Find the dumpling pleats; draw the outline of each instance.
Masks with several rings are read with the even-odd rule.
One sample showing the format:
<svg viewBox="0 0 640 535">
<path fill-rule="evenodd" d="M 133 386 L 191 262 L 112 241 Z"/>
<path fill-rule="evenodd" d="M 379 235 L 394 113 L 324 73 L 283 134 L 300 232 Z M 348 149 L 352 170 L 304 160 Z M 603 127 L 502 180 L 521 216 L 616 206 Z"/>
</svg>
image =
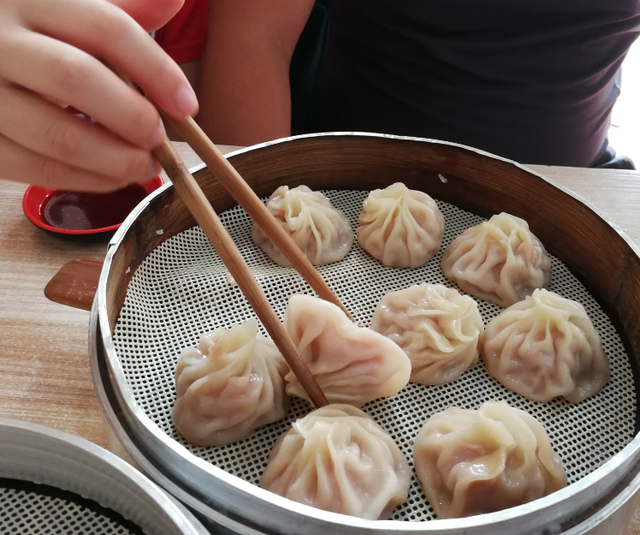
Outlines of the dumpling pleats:
<svg viewBox="0 0 640 535">
<path fill-rule="evenodd" d="M 367 415 L 354 407 L 347 405 L 330 405 L 314 411 L 305 417 L 294 422 L 291 429 L 278 439 L 272 451 L 261 481 L 261 487 L 294 501 L 325 510 L 370 519 L 388 519 L 395 508 L 407 498 L 411 474 L 408 462 L 391 437 Z"/>
<path fill-rule="evenodd" d="M 257 321 L 251 320 L 244 324 L 235 326 L 229 330 L 217 329 L 211 334 L 201 338 L 198 348 L 185 349 L 179 357 L 176 372 L 177 400 L 172 413 L 174 425 L 181 435 L 192 443 L 203 446 L 220 445 L 240 440 L 259 427 L 283 418 L 288 408 L 289 400 L 284 390 L 283 376 L 288 371 L 288 367 L 273 342 L 257 333 Z"/>
<path fill-rule="evenodd" d="M 414 443 L 413 455 L 416 472 L 428 500 L 440 518 L 455 518 L 497 511 L 532 501 L 566 486 L 567 478 L 559 458 L 552 449 L 549 438 L 543 426 L 534 418 L 523 411 L 511 407 L 505 402 L 485 402 L 478 411 L 453 408 L 435 414 L 424 424 Z"/>
<path fill-rule="evenodd" d="M 329 199 L 321 192 L 312 190 L 306 186 L 302 185 L 291 189 L 283 185 L 275 191 L 266 203 L 267 208 L 292 238 L 312 264 L 321 265 L 339 261 L 347 255 L 354 243 L 354 235 L 346 217 L 332 206 Z M 254 224 L 252 228 L 252 239 L 273 261 L 282 266 L 291 266 L 290 262 L 267 236 L 260 227 Z"/>
<path fill-rule="evenodd" d="M 478 362 L 478 352 L 477 347 L 480 334 L 483 330 L 483 322 L 476 303 L 471 297 L 460 294 L 457 290 L 440 285 L 432 285 L 424 283 L 395 292 L 386 293 L 378 304 L 373 316 L 371 328 L 387 337 L 399 345 L 410 358 L 412 367 L 411 381 L 418 384 L 435 385 L 453 381 Z"/>
<path fill-rule="evenodd" d="M 578 303 L 543 289 L 535 291 L 532 296 L 506 309 L 488 324 L 481 342 L 481 350 L 487 371 L 507 388 L 529 399 L 540 402 L 546 402 L 560 396 L 573 403 L 577 403 L 596 393 L 608 382 L 610 373 L 608 359 L 602 347 L 601 339 L 583 307 Z"/>
<path fill-rule="evenodd" d="M 551 261 L 539 240 L 530 232 L 528 224 L 523 220 L 505 213 L 494 216 L 488 221 L 466 230 L 445 249 L 441 262 L 441 267 L 445 276 L 456 283 L 464 291 L 475 297 L 506 307 L 511 305 L 531 294 L 535 289 L 547 286 L 551 278 Z"/>
<path fill-rule="evenodd" d="M 403 184 L 398 182 L 382 190 L 378 189 L 371 192 L 364 202 L 357 230 L 358 241 L 363 249 L 387 266 L 403 268 L 414 268 L 424 265 L 440 248 L 444 231 L 444 219 L 435 201 L 424 192 L 409 189 Z"/>
</svg>

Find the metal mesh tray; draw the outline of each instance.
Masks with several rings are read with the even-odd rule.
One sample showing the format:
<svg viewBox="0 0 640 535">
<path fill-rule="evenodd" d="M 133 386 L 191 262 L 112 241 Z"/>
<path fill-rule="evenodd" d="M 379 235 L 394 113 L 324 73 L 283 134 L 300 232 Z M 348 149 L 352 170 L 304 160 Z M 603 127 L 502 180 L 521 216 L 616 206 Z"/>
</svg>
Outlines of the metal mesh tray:
<svg viewBox="0 0 640 535">
<path fill-rule="evenodd" d="M 103 507 L 97 503 L 74 493 L 67 492 L 51 486 L 18 480 L 0 478 L 0 533 L 6 534 L 35 535 L 45 533 L 54 533 L 58 535 L 75 535 L 79 533 L 91 533 L 95 535 L 143 535 L 143 531 L 138 526 L 111 510 Z"/>
</svg>

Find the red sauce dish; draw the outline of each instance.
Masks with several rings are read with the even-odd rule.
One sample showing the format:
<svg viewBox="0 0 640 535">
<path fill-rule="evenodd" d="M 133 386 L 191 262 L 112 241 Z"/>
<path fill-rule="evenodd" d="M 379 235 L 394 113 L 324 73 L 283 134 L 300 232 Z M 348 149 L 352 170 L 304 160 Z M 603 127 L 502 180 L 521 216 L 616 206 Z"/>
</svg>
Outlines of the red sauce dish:
<svg viewBox="0 0 640 535">
<path fill-rule="evenodd" d="M 41 228 L 52 232 L 70 235 L 80 235 L 95 234 L 115 231 L 129 214 L 146 196 L 164 184 L 163 178 L 159 176 L 142 184 L 131 184 L 122 189 L 108 193 L 85 193 L 62 191 L 34 186 L 28 186 L 23 198 L 23 210 L 28 219 Z"/>
</svg>

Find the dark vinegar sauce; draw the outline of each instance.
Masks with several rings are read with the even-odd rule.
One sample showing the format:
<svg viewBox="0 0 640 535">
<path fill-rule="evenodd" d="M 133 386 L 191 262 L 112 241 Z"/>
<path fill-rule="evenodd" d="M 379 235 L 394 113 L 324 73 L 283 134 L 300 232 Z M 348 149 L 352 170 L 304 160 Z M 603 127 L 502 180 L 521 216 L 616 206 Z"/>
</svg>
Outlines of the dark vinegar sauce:
<svg viewBox="0 0 640 535">
<path fill-rule="evenodd" d="M 42 217 L 47 224 L 57 228 L 69 230 L 87 230 L 108 227 L 121 223 L 131 211 L 148 193 L 144 187 L 138 184 L 132 184 L 122 189 L 109 193 L 84 193 L 60 191 L 52 193 L 44 202 L 41 208 Z"/>
</svg>

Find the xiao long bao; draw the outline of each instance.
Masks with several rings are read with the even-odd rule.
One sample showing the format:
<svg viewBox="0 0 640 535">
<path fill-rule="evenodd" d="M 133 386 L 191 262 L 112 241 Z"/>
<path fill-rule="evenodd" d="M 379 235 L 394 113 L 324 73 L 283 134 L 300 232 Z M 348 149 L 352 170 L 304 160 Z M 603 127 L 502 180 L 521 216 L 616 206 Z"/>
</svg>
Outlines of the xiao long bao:
<svg viewBox="0 0 640 535">
<path fill-rule="evenodd" d="M 384 189 L 373 190 L 365 200 L 359 219 L 359 226 L 356 231 L 359 243 L 362 248 L 386 266 L 402 268 L 415 268 L 423 265 L 439 251 L 444 231 L 444 218 L 434 200 L 424 192 L 409 189 L 403 184 L 398 182 Z"/>
<path fill-rule="evenodd" d="M 552 449 L 549 438 L 543 426 L 535 418 L 523 411 L 509 406 L 506 402 L 486 402 L 477 410 L 469 410 L 452 407 L 430 417 L 420 431 L 414 442 L 413 456 L 417 477 L 430 504 L 439 518 L 456 518 L 492 512 L 520 505 L 545 496 L 566 486 L 567 478 L 559 457 Z"/>
<path fill-rule="evenodd" d="M 478 339 L 484 328 L 482 319 L 476 303 L 471 297 L 460 294 L 457 290 L 441 285 L 432 285 L 425 283 L 398 291 L 388 293 L 382 297 L 375 310 L 371 326 L 373 330 L 386 336 L 399 345 L 410 358 L 412 367 L 411 382 L 426 385 L 437 385 L 453 381 L 478 362 Z"/>
<path fill-rule="evenodd" d="M 272 213 L 280 224 L 290 235 L 312 264 L 321 265 L 339 261 L 347 255 L 354 243 L 354 234 L 345 216 L 331 205 L 330 200 L 321 192 L 312 190 L 306 186 L 302 185 L 291 189 L 286 186 L 281 186 L 271 195 L 266 204 L 267 209 Z M 291 266 L 287 259 L 259 227 L 254 223 L 252 229 L 252 239 L 273 261 L 282 266 Z"/>
<path fill-rule="evenodd" d="M 397 394 L 409 381 L 411 370 L 411 362 L 403 350 L 388 338 L 367 328 L 360 327 L 349 319 L 338 306 L 318 298 L 305 295 L 294 295 L 290 299 L 285 312 L 283 324 L 287 333 L 330 403 L 346 403 L 359 407 L 372 400 Z M 307 395 L 292 371 L 285 376 L 287 393 L 309 400 Z"/>
<path fill-rule="evenodd" d="M 328 511 L 369 519 L 388 519 L 395 508 L 407 499 L 411 476 L 411 470 L 406 459 L 393 439 L 371 418 L 360 410 L 349 405 L 329 405 L 314 411 L 293 423 L 291 429 L 279 438 L 270 455 L 267 466 L 261 480 L 261 487 L 294 501 Z"/>
<path fill-rule="evenodd" d="M 229 330 L 217 328 L 213 333 L 201 337 L 198 348 L 186 348 L 179 357 L 176 370 L 177 399 L 172 415 L 174 424 L 179 433 L 190 442 L 202 446 L 222 445 L 240 440 L 261 426 L 282 419 L 288 410 L 289 399 L 285 392 L 283 376 L 290 370 L 274 343 L 257 332 L 257 321 L 253 319 L 241 325 L 236 325 Z"/>
<path fill-rule="evenodd" d="M 543 289 L 534 291 L 533 295 L 503 311 L 487 325 L 481 345 L 481 352 L 487 371 L 508 389 L 534 401 L 547 402 L 558 396 L 562 396 L 571 403 L 578 403 L 599 391 L 609 380 L 609 362 L 603 350 L 600 337 L 583 307 L 578 303 Z"/>
<path fill-rule="evenodd" d="M 506 307 L 518 302 L 538 288 L 548 286 L 551 278 L 551 262 L 542 244 L 531 232 L 526 221 L 506 213 L 492 216 L 488 221 L 467 229 L 450 244 L 444 251 L 441 263 L 442 270 L 445 276 L 456 283 L 464 291 L 475 297 Z"/>
</svg>

